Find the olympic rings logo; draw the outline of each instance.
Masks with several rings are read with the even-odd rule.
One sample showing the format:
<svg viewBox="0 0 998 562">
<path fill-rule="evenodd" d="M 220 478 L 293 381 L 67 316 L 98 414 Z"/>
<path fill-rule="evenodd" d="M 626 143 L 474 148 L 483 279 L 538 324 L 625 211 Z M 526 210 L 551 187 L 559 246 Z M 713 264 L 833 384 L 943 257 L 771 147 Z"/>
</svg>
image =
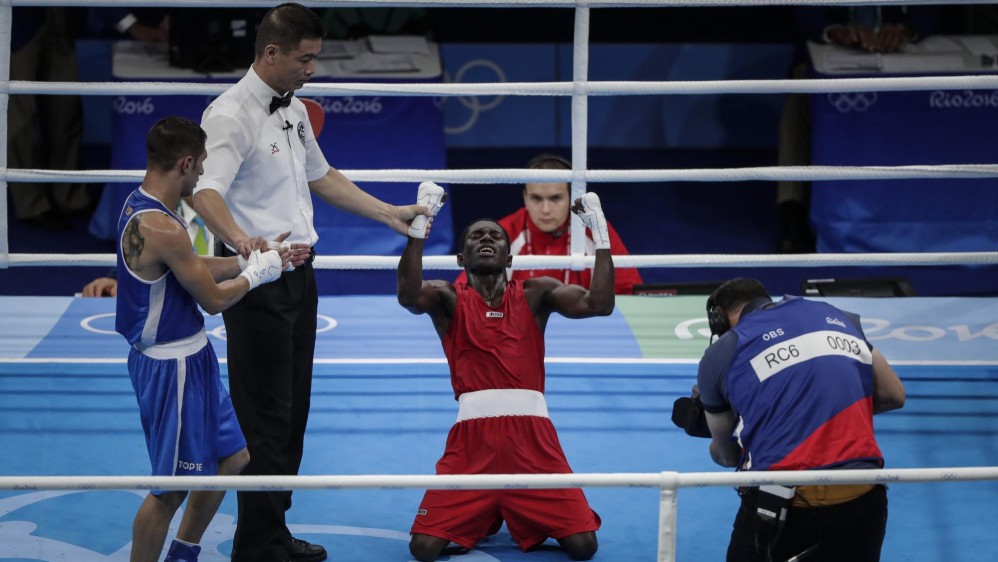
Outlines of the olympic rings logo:
<svg viewBox="0 0 998 562">
<path fill-rule="evenodd" d="M 855 92 L 853 93 L 830 93 L 826 96 L 828 101 L 839 113 L 847 113 L 854 112 L 861 113 L 866 111 L 876 103 L 878 99 L 877 93 L 873 92 Z"/>
<path fill-rule="evenodd" d="M 463 123 L 457 126 L 445 126 L 445 133 L 452 135 L 462 134 L 470 130 L 476 123 L 481 113 L 494 109 L 501 103 L 505 96 L 495 96 L 488 102 L 481 102 L 478 96 L 462 96 L 457 98 L 458 102 L 469 110 L 469 115 Z M 500 66 L 492 61 L 484 59 L 476 59 L 467 62 L 460 68 L 452 80 L 445 72 L 445 82 L 462 83 L 466 75 L 471 71 L 478 68 L 483 68 L 495 74 L 493 82 L 504 83 L 508 81 L 504 72 Z M 450 98 L 443 98 L 440 105 L 445 105 Z"/>
</svg>

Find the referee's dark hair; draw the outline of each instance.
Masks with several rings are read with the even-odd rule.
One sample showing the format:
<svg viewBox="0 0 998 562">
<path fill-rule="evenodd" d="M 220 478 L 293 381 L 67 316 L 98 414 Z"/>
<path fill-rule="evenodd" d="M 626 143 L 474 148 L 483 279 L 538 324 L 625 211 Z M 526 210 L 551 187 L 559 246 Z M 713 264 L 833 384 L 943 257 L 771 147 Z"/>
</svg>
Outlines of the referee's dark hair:
<svg viewBox="0 0 998 562">
<path fill-rule="evenodd" d="M 267 45 L 276 44 L 282 51 L 287 52 L 295 50 L 303 40 L 320 39 L 325 36 L 325 29 L 322 20 L 312 9 L 296 3 L 284 3 L 273 8 L 266 13 L 257 32 L 254 48 L 255 56 L 258 58 L 262 56 Z"/>
</svg>

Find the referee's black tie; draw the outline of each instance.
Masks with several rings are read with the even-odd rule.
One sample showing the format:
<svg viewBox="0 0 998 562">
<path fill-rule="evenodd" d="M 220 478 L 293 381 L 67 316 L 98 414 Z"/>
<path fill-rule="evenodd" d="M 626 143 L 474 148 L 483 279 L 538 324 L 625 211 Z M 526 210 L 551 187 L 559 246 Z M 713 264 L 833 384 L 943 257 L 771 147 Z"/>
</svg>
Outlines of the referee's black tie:
<svg viewBox="0 0 998 562">
<path fill-rule="evenodd" d="M 288 107 L 290 103 L 293 96 L 293 92 L 288 92 L 285 96 L 281 97 L 277 96 L 273 96 L 269 108 L 271 115 L 280 107 Z"/>
</svg>

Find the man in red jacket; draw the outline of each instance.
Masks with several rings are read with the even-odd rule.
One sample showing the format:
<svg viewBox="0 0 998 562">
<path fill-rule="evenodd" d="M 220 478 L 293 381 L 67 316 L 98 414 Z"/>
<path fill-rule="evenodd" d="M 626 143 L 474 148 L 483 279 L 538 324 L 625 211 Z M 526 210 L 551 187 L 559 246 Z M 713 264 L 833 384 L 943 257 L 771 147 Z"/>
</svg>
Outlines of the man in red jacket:
<svg viewBox="0 0 998 562">
<path fill-rule="evenodd" d="M 526 183 L 523 191 L 524 207 L 498 221 L 510 236 L 510 255 L 534 255 L 567 256 L 571 251 L 570 188 L 567 182 L 555 183 Z M 573 271 L 568 269 L 532 270 L 511 270 L 510 279 L 522 281 L 529 278 L 547 276 L 552 277 L 566 284 L 576 284 L 590 289 L 592 269 Z M 638 270 L 634 268 L 617 268 L 616 273 L 615 294 L 632 294 L 634 285 L 643 283 Z M 529 169 L 550 169 L 571 170 L 571 164 L 557 155 L 541 154 L 527 164 Z M 630 254 L 612 225 L 608 225 L 611 254 L 617 256 Z M 595 255 L 592 234 L 587 228 L 585 255 Z M 462 272 L 455 282 L 467 282 L 466 274 Z"/>
</svg>

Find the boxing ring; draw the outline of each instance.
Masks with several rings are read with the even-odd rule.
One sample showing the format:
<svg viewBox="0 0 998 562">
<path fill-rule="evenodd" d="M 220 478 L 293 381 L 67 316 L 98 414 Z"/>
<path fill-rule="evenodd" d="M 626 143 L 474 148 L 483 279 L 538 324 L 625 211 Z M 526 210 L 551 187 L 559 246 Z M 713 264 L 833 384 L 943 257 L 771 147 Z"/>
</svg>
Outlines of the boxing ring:
<svg viewBox="0 0 998 562">
<path fill-rule="evenodd" d="M 722 559 L 737 503 L 732 485 L 756 483 L 760 474 L 723 471 L 710 462 L 706 441 L 687 437 L 669 422 L 672 399 L 687 394 L 695 379 L 695 363 L 707 343 L 702 298 L 653 299 L 620 296 L 614 316 L 577 322 L 553 318 L 547 335 L 550 409 L 575 475 L 429 476 L 456 410 L 439 344 L 425 317 L 411 317 L 389 297 L 322 297 L 313 405 L 302 477 L 148 478 L 147 458 L 125 364 L 126 346 L 112 331 L 113 302 L 97 299 L 0 297 L 0 474 L 0 560 L 127 560 L 132 515 L 146 489 L 297 489 L 288 524 L 296 535 L 327 545 L 335 560 L 407 560 L 408 528 L 423 488 L 582 487 L 603 519 L 597 561 Z M 883 560 L 971 560 L 998 553 L 993 505 L 998 497 L 997 427 L 998 299 L 926 299 L 831 299 L 835 304 L 863 315 L 870 338 L 897 367 L 909 393 L 908 406 L 874 420 L 889 469 L 878 471 L 765 473 L 766 481 L 792 484 L 886 482 L 893 488 Z M 312 7 L 401 5 L 574 8 L 576 16 L 573 82 L 561 83 L 448 84 L 320 84 L 305 86 L 298 95 L 410 95 L 431 96 L 498 95 L 572 96 L 572 170 L 341 170 L 354 181 L 471 183 L 571 181 L 573 198 L 601 182 L 800 180 L 955 177 L 998 178 L 998 165 L 760 168 L 710 170 L 588 170 L 586 158 L 588 96 L 620 95 L 998 89 L 998 76 L 816 80 L 616 83 L 587 81 L 589 10 L 606 7 L 807 4 L 831 2 L 575 1 L 512 0 L 507 2 L 366 0 L 362 2 L 305 2 Z M 619 267 L 725 267 L 996 264 L 997 252 L 889 254 L 627 256 L 614 260 Z M 222 93 L 226 85 L 5 82 L 0 114 L 5 120 L 8 94 L 76 93 L 86 95 Z M 6 145 L 0 151 L 5 181 L 137 182 L 143 172 L 124 170 L 63 171 L 6 169 Z M 111 265 L 112 255 L 9 254 L 4 206 L 0 266 Z M 519 553 L 504 530 L 461 559 L 466 561 L 563 560 L 560 552 Z M 230 493 L 205 537 L 202 562 L 225 560 L 234 526 L 235 498 Z M 573 256 L 517 258 L 518 267 L 583 267 L 581 224 L 573 220 Z M 395 269 L 398 257 L 375 256 L 318 257 L 316 267 Z M 66 0 L 28 0 L 0 5 L 0 43 L 10 44 L 10 5 L 66 5 Z M 451 256 L 427 256 L 427 269 L 457 269 Z M 211 6 L 272 6 L 274 2 L 214 1 Z M 210 331 L 222 353 L 220 318 L 208 318 Z M 152 2 L 143 5 L 202 7 L 207 1 Z M 0 75 L 6 79 L 10 52 L 0 53 Z M 127 5 L 109 0 L 92 0 L 78 5 Z M 392 326 L 392 340 L 384 340 L 384 326 Z"/>
<path fill-rule="evenodd" d="M 144 488 L 156 487 L 292 487 L 298 489 L 288 522 L 295 534 L 326 546 L 336 561 L 408 561 L 407 532 L 424 487 L 466 486 L 581 485 L 603 521 L 597 561 L 722 560 L 738 498 L 728 485 L 761 475 L 732 473 L 711 463 L 706 440 L 689 437 L 669 422 L 672 400 L 688 393 L 695 380 L 696 362 L 708 340 L 702 297 L 620 297 L 613 316 L 577 322 L 553 316 L 547 333 L 547 395 L 551 415 L 576 475 L 430 477 L 457 409 L 440 346 L 425 317 L 409 315 L 388 296 L 321 297 L 312 410 L 303 467 L 299 478 L 179 480 L 149 479 L 143 436 L 125 362 L 127 346 L 113 330 L 113 300 L 60 297 L 0 297 L 0 514 L 0 559 L 89 562 L 126 560 L 130 523 Z M 996 298 L 839 299 L 834 304 L 863 314 L 867 335 L 894 363 L 908 390 L 907 407 L 874 418 L 888 470 L 834 475 L 841 480 L 868 477 L 890 483 L 890 512 L 883 560 L 969 560 L 998 551 L 995 522 L 998 410 L 998 325 L 992 315 Z M 460 561 L 562 561 L 565 555 L 555 551 L 520 553 L 504 529 Z M 231 547 L 236 497 L 229 493 L 207 534 L 201 561 L 222 562 Z M 220 317 L 208 317 L 206 327 L 226 370 L 224 332 Z M 775 480 L 825 479 L 825 473 L 764 475 Z"/>
</svg>

